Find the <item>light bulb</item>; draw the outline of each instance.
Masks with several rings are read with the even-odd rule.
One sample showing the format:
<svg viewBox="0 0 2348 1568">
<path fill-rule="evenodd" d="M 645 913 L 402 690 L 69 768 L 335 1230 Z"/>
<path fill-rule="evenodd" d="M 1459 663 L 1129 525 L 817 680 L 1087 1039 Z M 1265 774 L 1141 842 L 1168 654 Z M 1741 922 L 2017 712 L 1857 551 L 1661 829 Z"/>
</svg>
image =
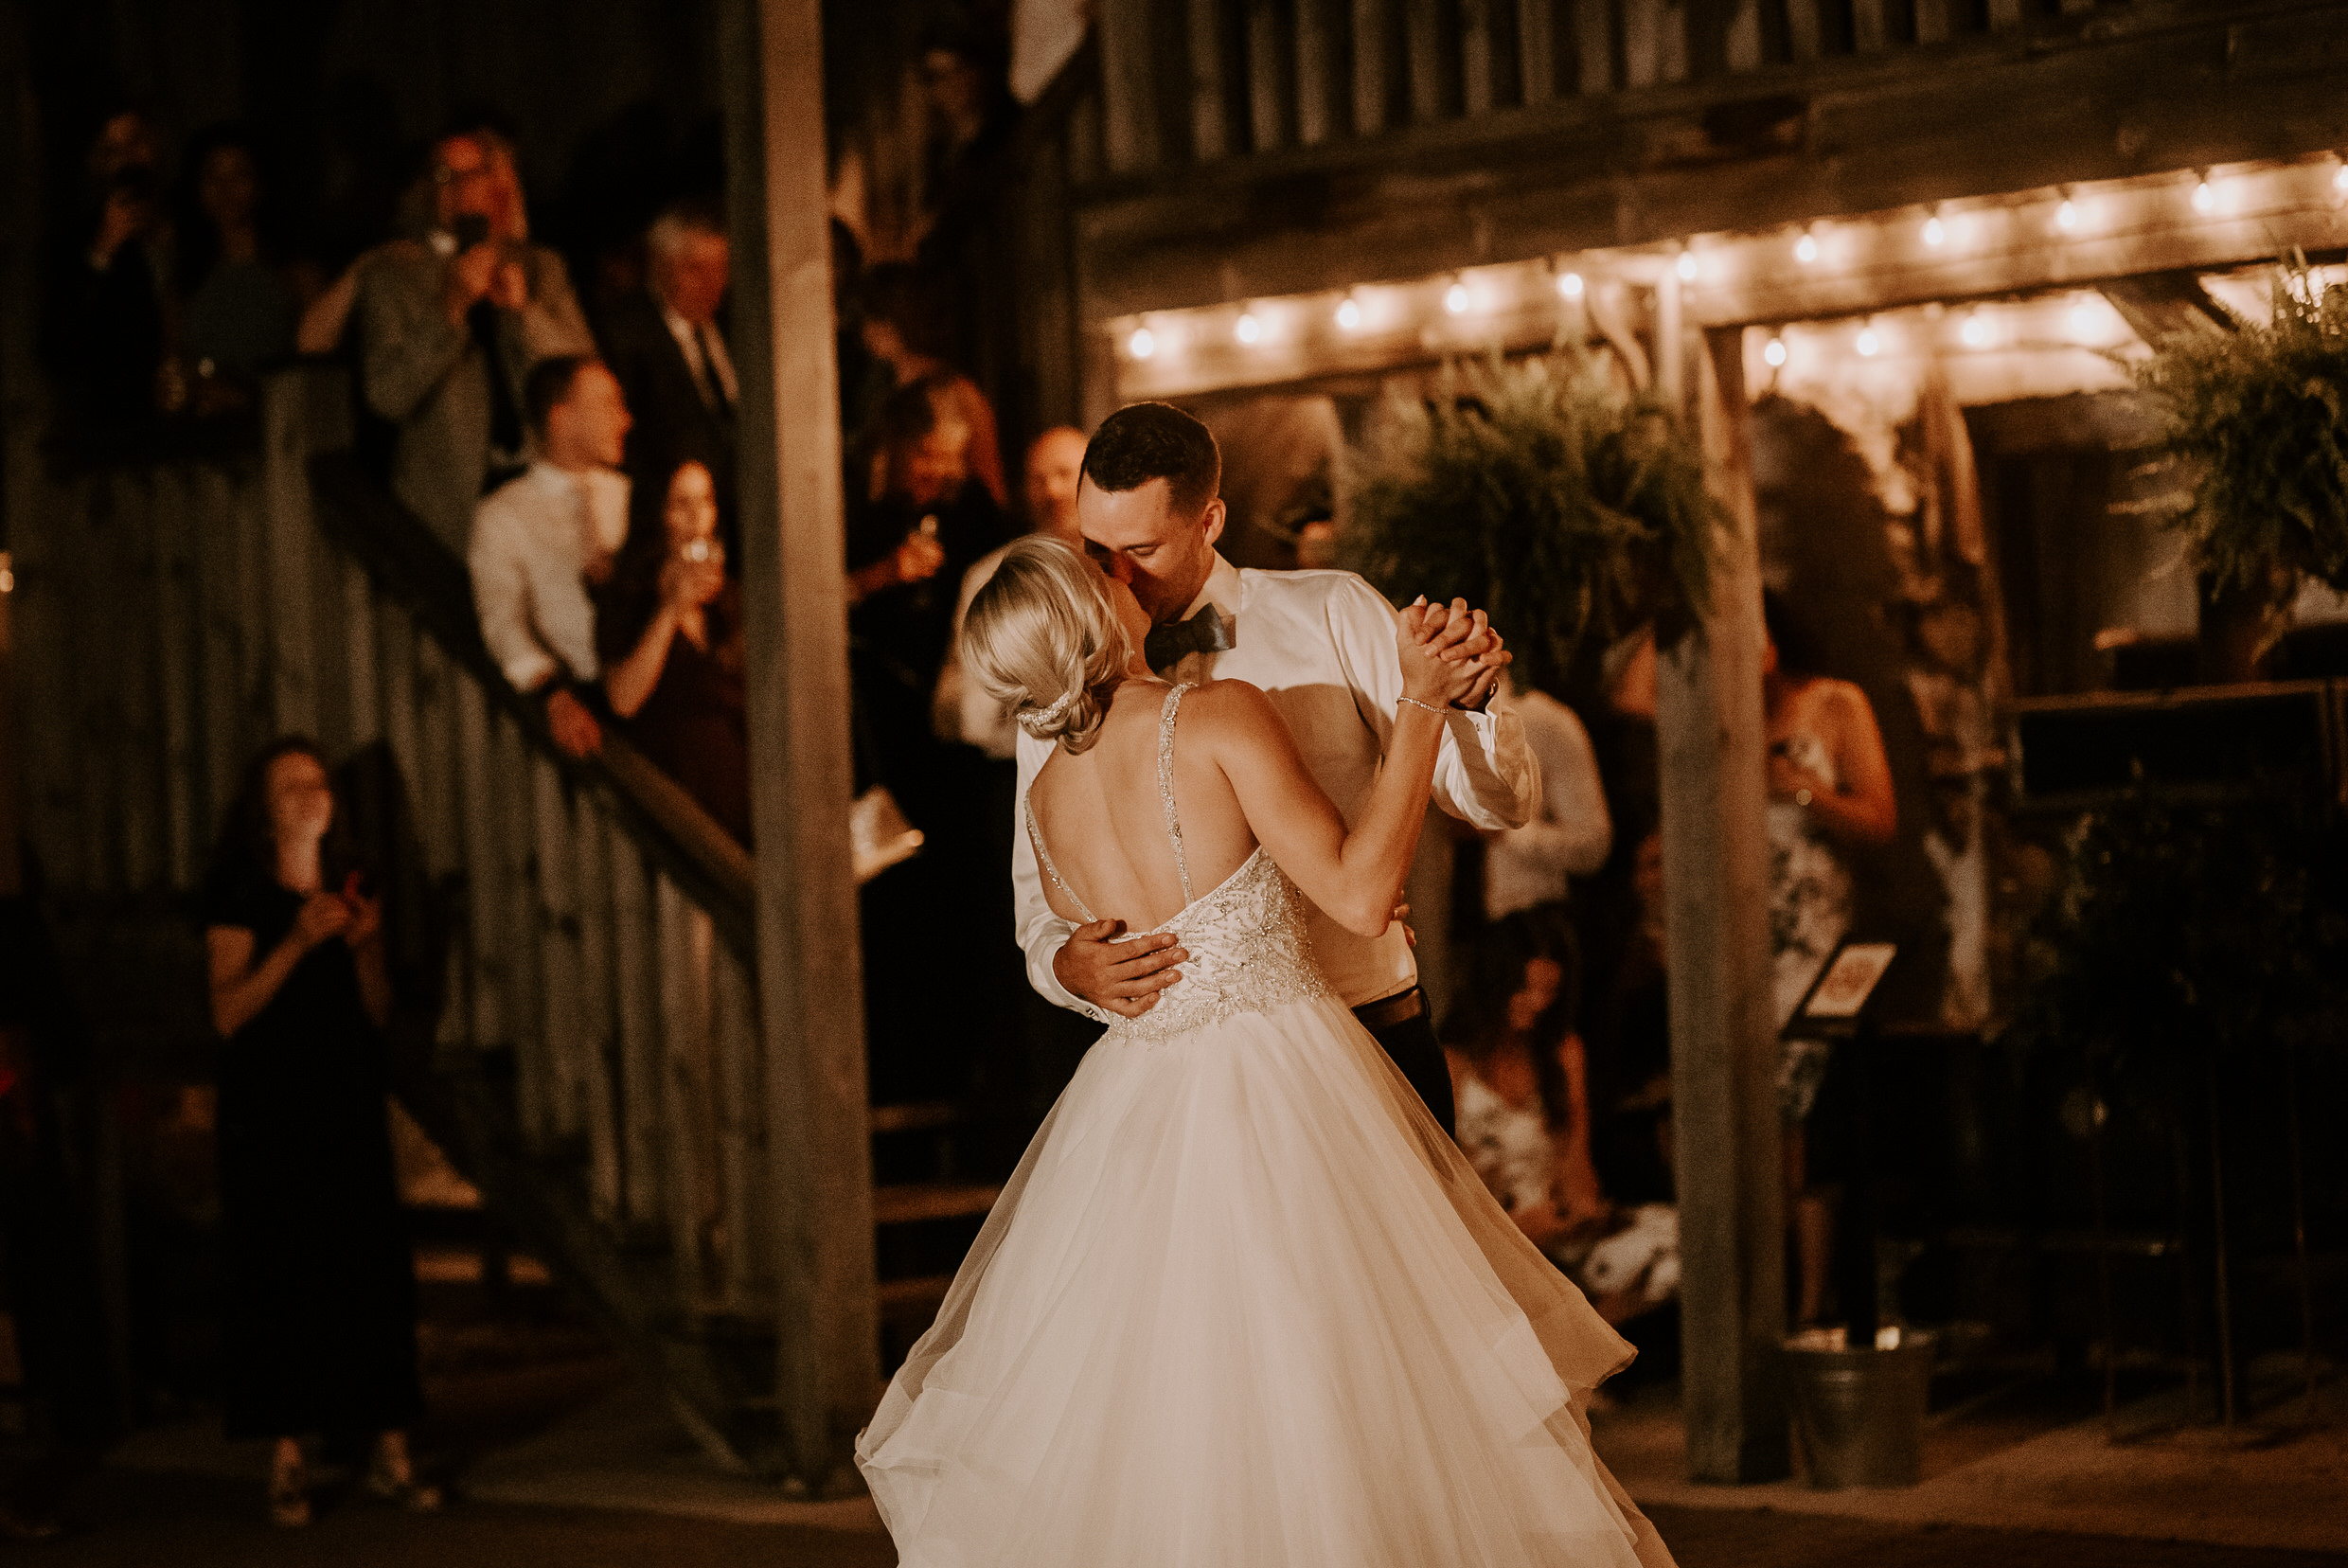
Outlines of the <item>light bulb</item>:
<svg viewBox="0 0 2348 1568">
<path fill-rule="evenodd" d="M 1683 248 L 1679 254 L 1676 263 L 1677 276 L 1684 282 L 1691 282 L 1695 280 L 1698 271 L 1698 264 L 1692 251 Z"/>
<path fill-rule="evenodd" d="M 1764 345 L 1763 359 L 1771 367 L 1783 366 L 1788 357 L 1788 348 L 1782 337 L 1773 336 Z"/>
<path fill-rule="evenodd" d="M 1794 253 L 1798 261 L 1805 265 L 1815 262 L 1819 256 L 1819 246 L 1815 237 L 1809 233 L 1805 232 L 1798 238 L 1794 247 Z"/>
<path fill-rule="evenodd" d="M 1146 328 L 1136 330 L 1129 339 L 1128 347 L 1130 356 L 1137 360 L 1147 360 L 1154 354 L 1156 347 L 1155 338 L 1151 331 Z"/>
<path fill-rule="evenodd" d="M 1347 297 L 1338 307 L 1335 318 L 1340 329 L 1348 331 L 1356 330 L 1361 325 L 1361 313 L 1359 305 L 1353 298 Z"/>
<path fill-rule="evenodd" d="M 1966 347 L 1977 349 L 1987 347 L 1992 337 L 1988 321 L 1981 311 L 1976 310 L 1966 317 L 1960 328 L 1960 339 Z"/>
<path fill-rule="evenodd" d="M 1558 292 L 1563 298 L 1572 299 L 1580 297 L 1584 291 L 1584 280 L 1577 272 L 1566 272 L 1557 278 Z M 2343 168 L 2343 173 L 2348 173 L 2348 168 Z"/>
<path fill-rule="evenodd" d="M 2335 192 L 2344 197 L 2348 197 L 2348 162 L 2343 162 L 2336 169 L 2332 183 Z"/>
<path fill-rule="evenodd" d="M 1946 229 L 1941 218 L 1936 215 L 1928 219 L 1923 228 L 1922 237 L 1924 243 L 1930 247 L 1938 247 L 1943 244 L 1947 237 Z"/>
<path fill-rule="evenodd" d="M 1239 343 L 1251 345 L 1256 343 L 1261 335 L 1261 325 L 1251 312 L 1239 316 L 1235 328 L 1235 335 Z"/>
<path fill-rule="evenodd" d="M 2197 213 L 2207 215 L 2215 210 L 2216 204 L 2215 192 L 2208 179 L 2203 177 L 2197 185 L 2192 197 L 2192 205 Z"/>
<path fill-rule="evenodd" d="M 1444 301 L 1446 310 L 1453 314 L 1464 313 L 1468 308 L 1469 301 L 1468 293 L 1464 284 L 1455 282 L 1447 291 Z"/>
<path fill-rule="evenodd" d="M 2085 300 L 2072 306 L 2067 317 L 2070 333 L 2076 341 L 2087 342 L 2096 335 L 2097 318 L 2093 307 Z"/>
<path fill-rule="evenodd" d="M 1873 357 L 1878 352 L 1880 346 L 1877 332 L 1870 327 L 1861 329 L 1856 342 L 1857 352 L 1862 357 Z"/>
<path fill-rule="evenodd" d="M 2060 203 L 2055 215 L 2055 223 L 2058 229 L 2067 232 L 2074 230 L 2078 224 L 2079 217 L 2078 210 L 2074 202 L 2067 198 Z"/>
</svg>

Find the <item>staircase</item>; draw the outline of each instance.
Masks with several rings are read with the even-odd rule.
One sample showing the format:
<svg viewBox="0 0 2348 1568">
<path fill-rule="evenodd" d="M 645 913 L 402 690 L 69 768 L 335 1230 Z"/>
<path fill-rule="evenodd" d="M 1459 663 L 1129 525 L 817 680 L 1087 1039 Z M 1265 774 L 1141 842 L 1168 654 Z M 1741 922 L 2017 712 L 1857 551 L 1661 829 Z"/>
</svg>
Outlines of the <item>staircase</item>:
<svg viewBox="0 0 2348 1568">
<path fill-rule="evenodd" d="M 795 1202 L 767 1147 L 765 1056 L 754 1005 L 752 864 L 742 849 L 617 736 L 585 764 L 556 751 L 538 709 L 507 687 L 479 640 L 463 562 L 366 478 L 351 452 L 347 385 L 339 371 L 308 365 L 277 373 L 265 387 L 258 437 L 51 479 L 13 530 L 16 724 L 26 822 L 92 1020 L 116 1060 L 199 1052 L 205 1030 L 200 939 L 186 908 L 243 760 L 276 733 L 307 731 L 335 758 L 345 805 L 384 888 L 400 1001 L 393 1028 L 402 1101 L 523 1244 L 601 1326 L 709 1453 L 729 1468 L 779 1474 L 777 1217 Z M 968 1106 L 940 1102 L 873 1107 L 870 1129 L 884 1347 L 894 1361 L 926 1323 L 996 1192 L 974 1151 L 985 1126 Z"/>
</svg>

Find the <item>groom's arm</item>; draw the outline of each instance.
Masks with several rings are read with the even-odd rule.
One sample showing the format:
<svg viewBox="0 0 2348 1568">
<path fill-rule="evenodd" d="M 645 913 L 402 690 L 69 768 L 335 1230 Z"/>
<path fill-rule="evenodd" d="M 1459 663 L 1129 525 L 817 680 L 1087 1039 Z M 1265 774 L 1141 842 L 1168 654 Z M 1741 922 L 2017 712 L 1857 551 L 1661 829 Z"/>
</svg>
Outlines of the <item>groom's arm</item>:
<svg viewBox="0 0 2348 1568">
<path fill-rule="evenodd" d="M 1514 713 L 1452 710 L 1447 716 L 1446 732 L 1434 771 L 1432 798 L 1444 811 L 1484 831 L 1521 828 L 1538 816 L 1541 802 L 1541 774 L 1520 720 Z M 1330 630 L 1362 719 L 1376 736 L 1382 755 L 1386 747 L 1402 685 L 1392 607 L 1365 582 L 1354 578 L 1334 591 L 1328 608 Z"/>
</svg>

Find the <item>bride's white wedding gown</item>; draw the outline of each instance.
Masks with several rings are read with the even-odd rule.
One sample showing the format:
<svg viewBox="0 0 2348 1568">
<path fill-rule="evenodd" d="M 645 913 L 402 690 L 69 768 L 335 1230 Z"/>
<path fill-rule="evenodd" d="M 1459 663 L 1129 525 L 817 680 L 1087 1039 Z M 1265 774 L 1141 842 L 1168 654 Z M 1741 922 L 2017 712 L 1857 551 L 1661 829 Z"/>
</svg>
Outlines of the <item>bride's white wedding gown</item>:
<svg viewBox="0 0 2348 1568">
<path fill-rule="evenodd" d="M 1260 846 L 1236 873 L 1165 923 L 1190 953 L 1183 978 L 1142 1018 L 1115 1023 L 1089 1054 L 1020 1163 L 947 1296 L 858 1442 L 858 1459 L 906 1568 L 1496 1568 L 1510 1565 L 1667 1568 L 1671 1557 L 1591 1452 L 1581 1397 L 1629 1359 L 1629 1348 L 1522 1237 L 1371 1037 L 1322 981 L 1308 948 L 1302 894 Z M 1170 781 L 1178 686 L 1161 716 L 1160 785 L 1185 898 L 1192 898 Z M 1039 861 L 1076 907 L 1052 861 L 1038 834 Z"/>
</svg>

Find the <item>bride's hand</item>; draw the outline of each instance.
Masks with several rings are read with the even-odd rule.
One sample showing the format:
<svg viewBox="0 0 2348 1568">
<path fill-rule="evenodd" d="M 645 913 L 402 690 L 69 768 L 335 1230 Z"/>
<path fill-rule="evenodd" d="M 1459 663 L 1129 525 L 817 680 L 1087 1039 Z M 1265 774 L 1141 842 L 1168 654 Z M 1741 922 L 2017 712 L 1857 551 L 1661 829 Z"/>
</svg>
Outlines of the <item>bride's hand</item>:
<svg viewBox="0 0 2348 1568">
<path fill-rule="evenodd" d="M 1513 656 L 1498 649 L 1482 611 L 1470 611 L 1464 599 L 1455 599 L 1450 606 L 1428 605 L 1423 597 L 1402 611 L 1397 624 L 1397 647 L 1406 698 L 1436 707 L 1468 703 L 1488 690 L 1497 673 Z M 1490 652 L 1469 652 L 1480 643 L 1493 648 Z"/>
</svg>

